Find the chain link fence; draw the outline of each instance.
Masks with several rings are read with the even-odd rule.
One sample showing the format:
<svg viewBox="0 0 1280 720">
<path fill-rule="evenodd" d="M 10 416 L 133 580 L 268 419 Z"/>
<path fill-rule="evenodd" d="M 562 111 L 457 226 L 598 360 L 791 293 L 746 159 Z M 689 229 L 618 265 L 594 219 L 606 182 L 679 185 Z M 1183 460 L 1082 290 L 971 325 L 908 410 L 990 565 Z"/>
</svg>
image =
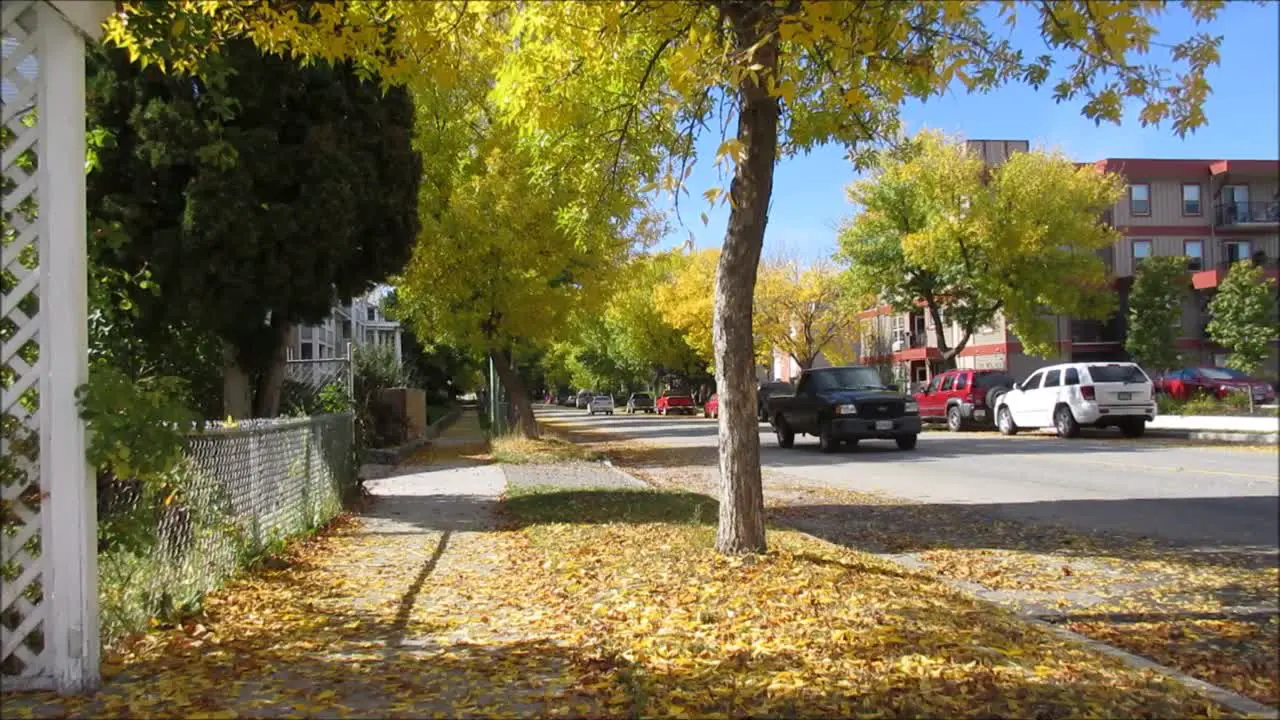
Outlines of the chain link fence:
<svg viewBox="0 0 1280 720">
<path fill-rule="evenodd" d="M 173 617 L 197 609 L 203 596 L 249 562 L 281 547 L 286 538 L 321 526 L 340 513 L 345 498 L 357 485 L 353 451 L 354 421 L 351 412 L 296 419 L 271 419 L 212 424 L 188 437 L 183 460 L 164 482 L 143 486 L 135 481 L 113 479 L 99 489 L 101 622 L 105 641 L 145 626 L 151 619 Z"/>
</svg>

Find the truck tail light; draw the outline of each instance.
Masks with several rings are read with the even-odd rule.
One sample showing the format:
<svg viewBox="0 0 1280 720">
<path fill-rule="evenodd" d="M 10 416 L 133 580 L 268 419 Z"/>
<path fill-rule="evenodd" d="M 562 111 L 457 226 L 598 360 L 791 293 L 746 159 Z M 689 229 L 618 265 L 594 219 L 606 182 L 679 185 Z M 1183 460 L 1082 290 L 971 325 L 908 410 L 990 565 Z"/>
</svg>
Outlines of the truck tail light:
<svg viewBox="0 0 1280 720">
<path fill-rule="evenodd" d="M 1081 385 L 1080 389 L 1083 400 L 1093 401 L 1096 399 L 1096 395 L 1094 386 L 1088 385 Z"/>
</svg>

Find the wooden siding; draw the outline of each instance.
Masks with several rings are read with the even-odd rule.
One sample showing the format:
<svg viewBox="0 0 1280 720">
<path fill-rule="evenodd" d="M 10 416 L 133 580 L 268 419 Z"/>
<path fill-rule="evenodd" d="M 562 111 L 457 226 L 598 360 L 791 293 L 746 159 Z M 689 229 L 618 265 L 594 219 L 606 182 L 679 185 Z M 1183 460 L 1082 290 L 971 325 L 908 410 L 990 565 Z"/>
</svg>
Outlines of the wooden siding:
<svg viewBox="0 0 1280 720">
<path fill-rule="evenodd" d="M 1151 215 L 1137 216 L 1131 214 L 1128 190 L 1114 208 L 1114 224 L 1118 226 L 1205 226 L 1211 221 L 1211 208 L 1209 182 L 1207 170 L 1203 177 L 1189 177 L 1177 180 L 1132 178 L 1128 181 L 1132 184 L 1146 184 L 1150 186 L 1150 199 Z M 1199 183 L 1201 187 L 1201 214 L 1194 216 L 1184 216 L 1182 212 L 1182 187 L 1184 183 Z"/>
</svg>

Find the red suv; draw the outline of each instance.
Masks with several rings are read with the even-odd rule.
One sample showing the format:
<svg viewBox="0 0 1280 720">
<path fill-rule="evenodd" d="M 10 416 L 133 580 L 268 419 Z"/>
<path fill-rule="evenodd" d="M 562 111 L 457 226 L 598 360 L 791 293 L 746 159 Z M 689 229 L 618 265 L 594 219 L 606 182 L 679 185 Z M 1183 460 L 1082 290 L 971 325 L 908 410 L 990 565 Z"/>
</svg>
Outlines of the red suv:
<svg viewBox="0 0 1280 720">
<path fill-rule="evenodd" d="M 956 369 L 936 375 L 926 387 L 914 394 L 922 421 L 945 421 L 949 429 L 954 432 L 963 430 L 971 424 L 990 426 L 994 424 L 993 404 L 996 399 L 1013 385 L 1014 379 L 1002 371 L 988 370 Z"/>
<path fill-rule="evenodd" d="M 692 396 L 680 394 L 664 394 L 656 400 L 656 409 L 658 415 L 667 415 L 675 413 L 693 414 L 697 411 Z"/>
</svg>

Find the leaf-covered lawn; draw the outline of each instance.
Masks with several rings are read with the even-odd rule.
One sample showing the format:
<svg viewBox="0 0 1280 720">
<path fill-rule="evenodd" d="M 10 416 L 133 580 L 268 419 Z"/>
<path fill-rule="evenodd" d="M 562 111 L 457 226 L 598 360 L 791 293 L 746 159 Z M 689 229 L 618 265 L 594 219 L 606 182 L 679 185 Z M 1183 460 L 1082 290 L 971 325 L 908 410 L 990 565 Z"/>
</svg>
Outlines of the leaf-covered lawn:
<svg viewBox="0 0 1280 720">
<path fill-rule="evenodd" d="M 774 531 L 768 556 L 730 560 L 711 551 L 716 502 L 695 493 L 545 490 L 509 497 L 500 507 L 501 530 L 379 533 L 351 520 L 212 595 L 201 618 L 138 638 L 108 659 L 106 689 L 95 698 L 57 701 L 46 695 L 5 698 L 4 716 L 58 715 L 139 717 L 265 715 L 496 717 L 555 715 L 624 717 L 793 716 L 1183 717 L 1216 715 L 1218 708 L 1161 678 L 1134 671 L 884 561 L 791 531 Z"/>
<path fill-rule="evenodd" d="M 1078 533 L 1056 527 L 1015 522 L 960 508 L 914 503 L 898 498 L 820 487 L 766 468 L 765 494 L 772 520 L 805 530 L 840 545 L 912 559 L 940 577 L 974 584 L 993 591 L 1008 606 L 1063 622 L 1067 627 L 1272 706 L 1280 706 L 1280 557 L 1273 550 L 1219 549 L 1208 552 L 1163 546 L 1152 539 Z M 562 426 L 554 428 L 658 486 L 714 493 L 715 447 L 664 447 L 616 439 Z"/>
</svg>

